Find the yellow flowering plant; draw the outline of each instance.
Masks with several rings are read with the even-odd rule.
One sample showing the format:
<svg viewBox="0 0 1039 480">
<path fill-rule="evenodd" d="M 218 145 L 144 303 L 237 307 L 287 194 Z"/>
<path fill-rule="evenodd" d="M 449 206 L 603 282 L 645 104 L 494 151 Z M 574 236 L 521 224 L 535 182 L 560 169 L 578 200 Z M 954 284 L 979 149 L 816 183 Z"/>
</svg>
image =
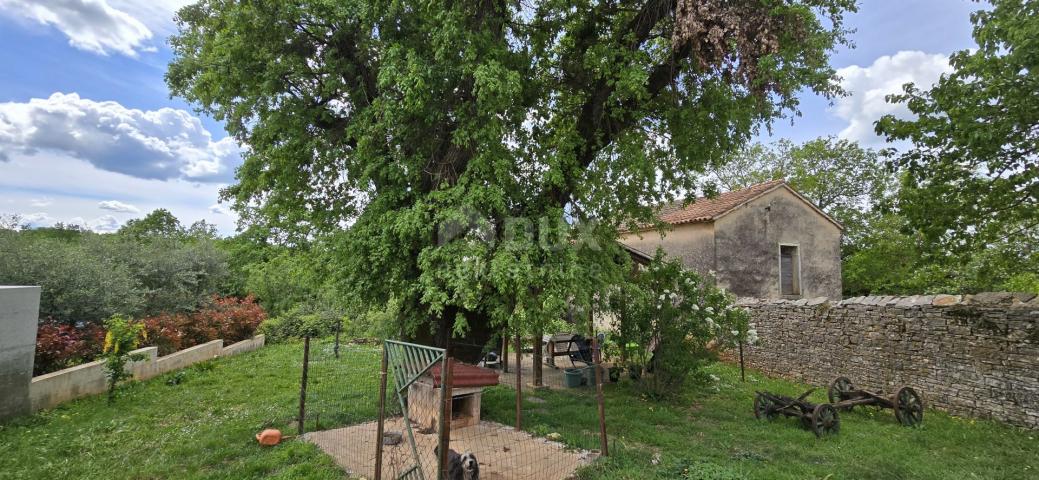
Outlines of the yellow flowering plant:
<svg viewBox="0 0 1039 480">
<path fill-rule="evenodd" d="M 108 382 L 108 399 L 110 403 L 114 401 L 116 388 L 122 381 L 128 379 L 131 375 L 126 369 L 127 364 L 132 361 L 142 360 L 145 355 L 129 353 L 139 347 L 142 341 L 147 340 L 147 335 L 143 324 L 135 322 L 132 318 L 116 314 L 105 321 L 106 331 L 102 357 L 105 361 L 105 372 Z"/>
</svg>

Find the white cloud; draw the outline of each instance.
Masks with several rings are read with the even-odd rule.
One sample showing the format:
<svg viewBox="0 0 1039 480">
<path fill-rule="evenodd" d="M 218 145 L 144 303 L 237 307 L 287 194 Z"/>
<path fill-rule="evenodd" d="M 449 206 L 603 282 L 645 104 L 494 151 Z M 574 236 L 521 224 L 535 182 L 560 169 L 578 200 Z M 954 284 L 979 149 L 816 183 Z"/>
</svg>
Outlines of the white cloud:
<svg viewBox="0 0 1039 480">
<path fill-rule="evenodd" d="M 98 207 L 105 210 L 109 210 L 122 213 L 140 213 L 140 209 L 133 205 L 114 200 L 106 201 L 99 202 Z"/>
<path fill-rule="evenodd" d="M 47 227 L 52 226 L 56 223 L 55 219 L 45 212 L 36 212 L 34 213 L 24 214 L 20 215 L 22 224 L 26 224 L 32 227 Z"/>
<path fill-rule="evenodd" d="M 75 217 L 70 219 L 65 223 L 69 225 L 76 225 L 84 229 L 93 231 L 97 233 L 115 233 L 120 227 L 120 223 L 113 215 L 104 215 L 89 221 L 85 220 L 81 217 Z"/>
<path fill-rule="evenodd" d="M 232 210 L 223 215 L 211 213 L 210 207 L 219 200 L 219 191 L 227 184 L 219 183 L 204 183 L 181 179 L 159 180 L 138 178 L 99 169 L 87 162 L 59 152 L 39 152 L 32 154 L 14 151 L 7 162 L 0 162 L 0 213 L 40 213 L 40 222 L 52 224 L 59 221 L 67 223 L 72 219 L 79 219 L 84 225 L 93 220 L 97 225 L 87 227 L 96 228 L 99 224 L 98 202 L 114 199 L 133 205 L 145 213 L 161 207 L 168 209 L 187 226 L 200 219 L 217 225 L 221 234 L 227 235 L 235 232 L 237 216 Z M 108 211 L 100 213 L 110 214 L 122 223 L 141 214 Z M 33 207 L 30 202 L 43 196 L 54 202 L 46 208 Z"/>
<path fill-rule="evenodd" d="M 134 0 L 108 0 L 113 7 L 128 13 L 142 22 L 158 36 L 169 35 L 175 31 L 174 14 L 182 7 L 198 0 L 152 0 L 148 1 Z"/>
<path fill-rule="evenodd" d="M 68 37 L 70 45 L 76 48 L 104 55 L 114 51 L 135 58 L 140 51 L 155 51 L 150 41 L 154 34 L 145 24 L 125 11 L 113 7 L 105 0 L 0 0 L 0 10 L 10 15 L 54 27 Z"/>
<path fill-rule="evenodd" d="M 209 212 L 214 214 L 221 215 L 229 215 L 230 211 L 225 207 L 218 203 L 210 206 L 209 208 Z"/>
<path fill-rule="evenodd" d="M 41 198 L 34 198 L 30 200 L 29 204 L 33 207 L 40 208 L 44 208 L 49 206 L 53 204 L 53 200 L 47 197 Z"/>
<path fill-rule="evenodd" d="M 45 99 L 35 98 L 23 103 L 14 102 L 0 103 L 0 162 L 8 157 L 10 150 L 30 154 L 42 151 L 60 152 L 89 162 L 99 168 L 141 178 L 165 180 L 178 178 L 204 182 L 228 181 L 232 178 L 234 168 L 240 161 L 239 147 L 229 136 L 215 141 L 198 118 L 184 110 L 169 108 L 145 111 L 127 108 L 117 102 L 107 101 L 101 102 L 80 98 L 78 94 L 55 93 Z"/>
<path fill-rule="evenodd" d="M 892 114 L 900 118 L 911 118 L 911 113 L 904 105 L 888 103 L 885 98 L 888 94 L 901 93 L 903 84 L 912 82 L 922 89 L 928 89 L 944 74 L 952 71 L 948 61 L 948 56 L 941 54 L 929 54 L 918 51 L 901 51 L 892 56 L 880 56 L 868 68 L 855 65 L 839 69 L 837 73 L 842 79 L 841 84 L 851 95 L 837 99 L 832 112 L 838 117 L 848 122 L 848 126 L 840 132 L 839 137 L 862 142 L 869 145 L 883 144 L 884 139 L 875 134 L 874 123 L 884 115 Z"/>
</svg>

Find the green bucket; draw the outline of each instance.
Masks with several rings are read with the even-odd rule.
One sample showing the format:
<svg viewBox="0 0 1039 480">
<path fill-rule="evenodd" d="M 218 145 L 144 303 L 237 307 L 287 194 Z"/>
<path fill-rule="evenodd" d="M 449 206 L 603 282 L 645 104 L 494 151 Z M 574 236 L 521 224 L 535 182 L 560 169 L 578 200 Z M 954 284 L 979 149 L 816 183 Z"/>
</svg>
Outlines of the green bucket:
<svg viewBox="0 0 1039 480">
<path fill-rule="evenodd" d="M 582 369 L 574 368 L 569 368 L 564 370 L 564 383 L 567 388 L 576 388 L 581 386 L 584 377 L 584 373 Z"/>
<path fill-rule="evenodd" d="M 596 386 L 596 368 L 593 366 L 588 366 L 584 368 L 584 374 L 586 378 L 586 384 L 590 386 Z"/>
</svg>

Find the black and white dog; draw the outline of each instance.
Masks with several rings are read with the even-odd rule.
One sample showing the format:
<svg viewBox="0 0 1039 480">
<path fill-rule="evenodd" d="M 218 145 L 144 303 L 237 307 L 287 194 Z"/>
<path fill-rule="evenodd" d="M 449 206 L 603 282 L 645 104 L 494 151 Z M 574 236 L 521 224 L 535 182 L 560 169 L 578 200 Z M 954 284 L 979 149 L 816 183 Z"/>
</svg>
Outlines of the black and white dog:
<svg viewBox="0 0 1039 480">
<path fill-rule="evenodd" d="M 479 464 L 475 455 L 471 452 L 466 452 L 460 456 L 454 449 L 449 449 L 447 458 L 448 462 L 448 480 L 479 480 Z M 439 446 L 434 446 L 434 452 L 439 459 Z"/>
</svg>

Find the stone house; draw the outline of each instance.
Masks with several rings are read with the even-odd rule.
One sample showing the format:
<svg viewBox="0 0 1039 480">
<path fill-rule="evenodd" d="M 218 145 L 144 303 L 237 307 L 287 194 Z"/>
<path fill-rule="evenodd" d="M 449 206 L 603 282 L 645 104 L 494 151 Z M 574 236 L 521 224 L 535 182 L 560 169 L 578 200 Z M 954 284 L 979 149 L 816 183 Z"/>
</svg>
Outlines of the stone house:
<svg viewBox="0 0 1039 480">
<path fill-rule="evenodd" d="M 719 284 L 739 297 L 770 298 L 802 298 L 825 297 L 840 300 L 842 289 L 840 249 L 842 226 L 780 179 L 754 185 L 744 189 L 721 194 L 713 198 L 699 198 L 685 207 L 679 202 L 663 206 L 658 213 L 659 219 L 670 226 L 662 233 L 651 226 L 635 231 L 622 232 L 618 240 L 627 247 L 651 255 L 660 246 L 671 257 L 681 259 L 685 266 L 704 274 L 714 272 Z"/>
</svg>

